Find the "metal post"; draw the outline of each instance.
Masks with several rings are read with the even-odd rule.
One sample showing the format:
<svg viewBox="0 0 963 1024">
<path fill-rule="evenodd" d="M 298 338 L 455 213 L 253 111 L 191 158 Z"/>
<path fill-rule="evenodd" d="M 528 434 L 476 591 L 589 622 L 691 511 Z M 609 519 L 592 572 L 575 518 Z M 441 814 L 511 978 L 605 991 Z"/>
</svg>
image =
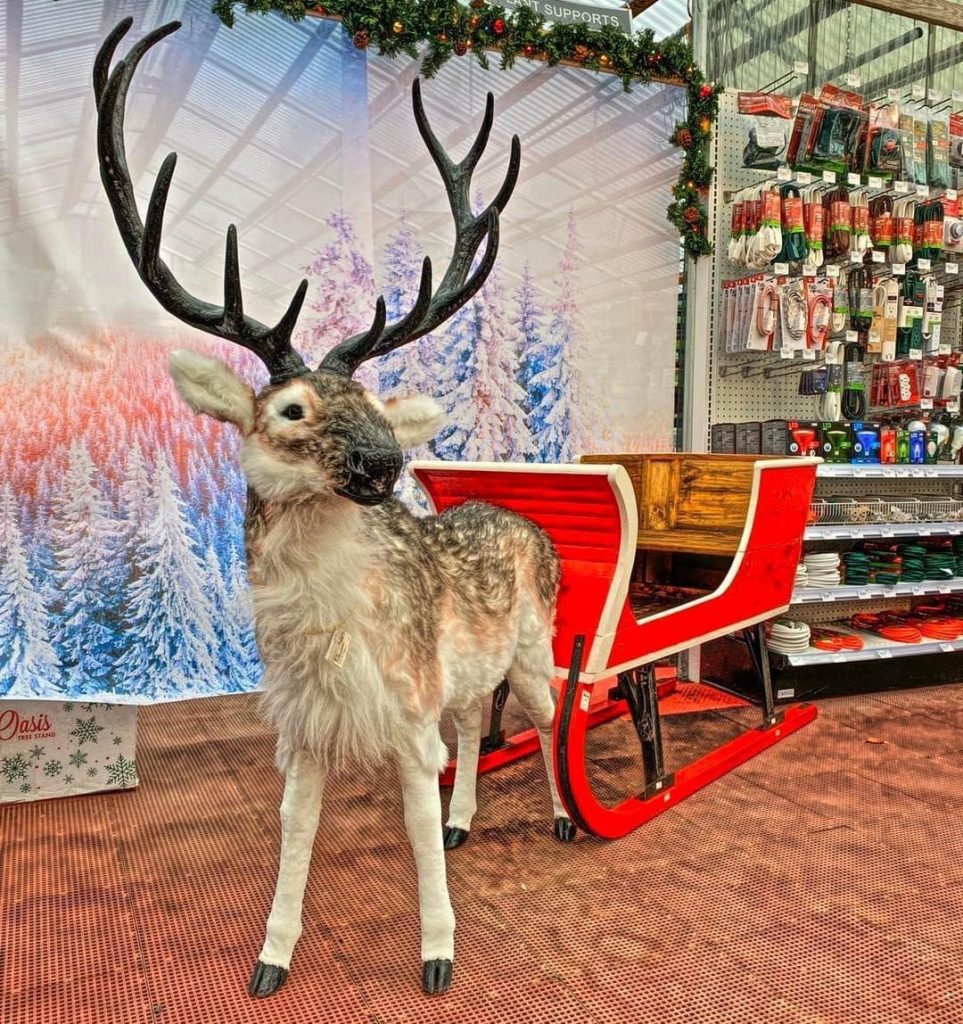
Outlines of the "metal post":
<svg viewBox="0 0 963 1024">
<path fill-rule="evenodd" d="M 488 735 L 483 738 L 480 748 L 481 754 L 487 754 L 502 747 L 505 742 L 505 733 L 501 727 L 502 715 L 509 693 L 509 684 L 506 678 L 496 688 L 493 692 L 490 719 L 490 725 Z"/>
<path fill-rule="evenodd" d="M 666 773 L 654 665 L 650 664 L 623 673 L 619 678 L 619 686 L 627 705 L 642 748 L 643 763 L 645 774 L 645 788 L 642 796 L 647 799 L 672 784 L 675 776 Z"/>
</svg>

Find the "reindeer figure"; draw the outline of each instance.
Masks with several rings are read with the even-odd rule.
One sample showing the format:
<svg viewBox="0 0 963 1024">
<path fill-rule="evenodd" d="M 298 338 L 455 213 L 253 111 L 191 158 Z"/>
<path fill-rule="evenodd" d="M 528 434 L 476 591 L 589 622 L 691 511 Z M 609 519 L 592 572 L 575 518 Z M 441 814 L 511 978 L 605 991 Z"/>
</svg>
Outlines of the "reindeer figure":
<svg viewBox="0 0 963 1024">
<path fill-rule="evenodd" d="M 557 839 L 568 841 L 576 834 L 556 791 L 552 761 L 552 627 L 559 577 L 559 560 L 548 537 L 529 521 L 499 508 L 471 502 L 437 517 L 417 518 L 391 496 L 403 467 L 403 450 L 426 442 L 440 427 L 441 409 L 425 397 L 381 400 L 350 379 L 358 366 L 435 330 L 476 293 L 493 267 L 498 247 L 500 214 L 513 192 L 520 164 L 520 141 L 513 137 L 508 175 L 493 203 L 477 217 L 470 210 L 470 181 L 492 128 L 494 104 L 490 93 L 480 133 L 461 163 L 451 161 L 428 125 L 417 80 L 413 90 L 414 119 L 445 184 L 456 228 L 454 250 L 445 275 L 433 294 L 431 261 L 425 258 L 417 300 L 405 318 L 386 326 L 385 302 L 379 297 L 371 329 L 333 346 L 316 370 L 309 369 L 290 341 L 308 284 L 303 280 L 277 326 L 267 327 L 243 313 L 235 227 L 227 230 L 224 306 L 211 305 L 186 292 L 159 255 L 162 222 L 177 155 L 164 159 L 142 222 L 127 165 L 123 133 L 126 94 L 137 67 L 149 49 L 180 26 L 176 21 L 150 32 L 111 70 L 114 49 L 132 25 L 128 17 L 106 38 L 94 68 L 101 177 L 125 246 L 142 280 L 167 311 L 194 327 L 243 346 L 263 359 L 271 381 L 258 395 L 223 363 L 188 352 L 172 352 L 170 366 L 176 388 L 193 410 L 236 425 L 243 438 L 241 460 L 248 484 L 245 536 L 258 642 L 265 668 L 264 708 L 278 732 L 278 765 L 285 775 L 280 866 L 264 944 L 248 987 L 253 996 L 268 996 L 284 982 L 301 928 L 302 903 L 326 774 L 350 763 L 396 762 L 403 794 L 405 823 L 417 870 L 421 927 L 422 984 L 426 993 L 443 993 L 452 981 L 454 923 L 447 889 L 444 853 L 467 840 L 473 815 L 483 700 L 505 677 L 538 731 L 548 773 Z M 448 759 L 437 725 L 443 709 L 452 712 L 457 732 L 458 769 L 447 824 L 442 830 L 438 774 Z M 472 274 L 472 262 L 487 236 L 486 250 Z"/>
</svg>

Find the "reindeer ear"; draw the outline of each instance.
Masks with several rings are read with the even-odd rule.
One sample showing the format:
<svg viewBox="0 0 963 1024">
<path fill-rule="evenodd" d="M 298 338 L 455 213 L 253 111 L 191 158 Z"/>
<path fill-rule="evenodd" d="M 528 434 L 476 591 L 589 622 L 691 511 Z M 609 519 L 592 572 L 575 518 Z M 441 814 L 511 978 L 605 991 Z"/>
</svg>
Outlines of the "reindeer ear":
<svg viewBox="0 0 963 1024">
<path fill-rule="evenodd" d="M 185 350 L 171 351 L 169 358 L 169 369 L 178 393 L 195 412 L 204 413 L 218 420 L 235 424 L 246 434 L 253 428 L 254 414 L 254 391 L 223 362 Z"/>
<path fill-rule="evenodd" d="M 435 436 L 443 424 L 444 412 L 434 400 L 425 396 L 415 396 L 383 400 L 383 413 L 392 427 L 397 440 L 402 449 L 410 449 L 425 443 Z"/>
</svg>

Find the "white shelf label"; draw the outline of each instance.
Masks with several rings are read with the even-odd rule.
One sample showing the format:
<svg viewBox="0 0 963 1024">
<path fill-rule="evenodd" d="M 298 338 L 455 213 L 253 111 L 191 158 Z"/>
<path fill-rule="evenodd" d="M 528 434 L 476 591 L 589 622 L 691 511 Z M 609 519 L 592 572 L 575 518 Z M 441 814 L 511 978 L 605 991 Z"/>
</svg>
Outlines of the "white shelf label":
<svg viewBox="0 0 963 1024">
<path fill-rule="evenodd" d="M 948 585 L 940 585 L 938 588 L 938 593 L 942 595 L 946 595 L 952 593 L 952 588 Z"/>
<path fill-rule="evenodd" d="M 887 94 L 888 102 L 893 103 L 899 101 L 900 97 L 900 91 L 897 89 L 888 89 Z"/>
<path fill-rule="evenodd" d="M 963 103 L 963 91 L 953 90 L 951 94 L 952 101 L 955 103 Z"/>
<path fill-rule="evenodd" d="M 891 538 L 895 537 L 895 532 L 891 529 L 881 529 L 880 536 L 884 538 Z"/>
<path fill-rule="evenodd" d="M 894 189 L 897 194 L 908 194 L 910 190 L 910 183 L 903 180 L 898 180 L 894 182 Z"/>
<path fill-rule="evenodd" d="M 867 600 L 873 597 L 873 591 L 870 589 L 861 589 L 857 591 L 857 596 L 859 600 Z"/>
<path fill-rule="evenodd" d="M 878 649 L 876 652 L 877 657 L 881 659 L 891 659 L 893 656 L 892 651 L 885 649 Z"/>
<path fill-rule="evenodd" d="M 916 194 L 921 197 L 928 198 L 930 194 L 930 189 L 928 185 L 922 184 L 916 184 L 915 189 Z"/>
<path fill-rule="evenodd" d="M 883 179 L 877 176 L 868 176 L 868 183 L 870 188 L 876 190 L 881 190 L 884 188 Z"/>
<path fill-rule="evenodd" d="M 909 349 L 909 358 L 912 360 L 922 360 L 923 354 L 922 349 L 915 348 L 917 349 Z"/>
<path fill-rule="evenodd" d="M 947 402 L 946 407 L 947 412 L 955 414 L 959 413 L 960 409 L 960 404 L 959 399 L 955 399 Z"/>
<path fill-rule="evenodd" d="M 851 172 L 847 174 L 847 184 L 851 186 L 861 186 L 861 176 L 857 173 L 853 173 Z"/>
<path fill-rule="evenodd" d="M 874 249 L 872 252 L 872 262 L 880 264 L 884 263 L 886 258 L 886 254 L 881 250 Z"/>
<path fill-rule="evenodd" d="M 891 271 L 894 276 L 901 276 L 905 275 L 906 271 L 905 264 L 901 263 L 892 263 L 891 266 Z"/>
<path fill-rule="evenodd" d="M 794 353 L 794 349 L 788 346 L 781 346 L 779 353 L 781 359 L 793 359 Z"/>
<path fill-rule="evenodd" d="M 925 88 L 923 84 L 918 84 L 913 84 L 911 91 L 912 98 L 915 100 L 923 100 L 925 97 Z"/>
<path fill-rule="evenodd" d="M 891 598 L 897 596 L 898 592 L 895 586 L 891 586 L 889 587 L 884 587 L 882 592 L 882 596 L 887 598 Z"/>
<path fill-rule="evenodd" d="M 917 265 L 918 269 L 921 273 L 926 273 L 931 271 L 931 260 L 922 258 L 920 258 Z"/>
<path fill-rule="evenodd" d="M 802 171 L 797 174 L 796 179 L 799 185 L 810 185 L 812 182 L 812 173 Z"/>
<path fill-rule="evenodd" d="M 816 275 L 816 267 L 810 264 L 804 264 L 802 268 L 802 277 L 807 278 L 807 277 L 814 278 Z"/>
<path fill-rule="evenodd" d="M 923 596 L 926 592 L 926 586 L 914 586 L 912 589 L 912 596 Z"/>
<path fill-rule="evenodd" d="M 947 653 L 953 653 L 956 649 L 954 644 L 949 642 L 945 642 L 940 644 L 940 648 L 942 652 Z"/>
<path fill-rule="evenodd" d="M 775 263 L 773 269 L 774 274 L 777 276 L 786 276 L 789 272 L 788 264 L 784 263 Z"/>
<path fill-rule="evenodd" d="M 861 79 L 859 75 L 854 73 L 846 73 L 844 80 L 847 86 L 854 88 L 859 88 L 861 85 Z"/>
<path fill-rule="evenodd" d="M 948 275 L 958 275 L 959 271 L 959 265 L 954 262 L 948 262 L 945 267 L 945 270 Z"/>
<path fill-rule="evenodd" d="M 942 356 L 951 355 L 951 346 L 947 344 L 940 344 L 938 350 L 938 354 Z"/>
<path fill-rule="evenodd" d="M 793 70 L 795 75 L 808 75 L 809 71 L 809 64 L 805 61 L 795 61 L 793 65 Z"/>
<path fill-rule="evenodd" d="M 826 268 L 826 277 L 830 279 L 838 279 L 840 275 L 840 270 L 839 266 L 835 265 L 828 265 Z"/>
<path fill-rule="evenodd" d="M 858 332 L 853 330 L 847 330 L 846 332 L 845 339 L 847 343 L 857 343 L 859 339 Z"/>
<path fill-rule="evenodd" d="M 860 252 L 850 252 L 850 264 L 863 264 L 864 260 L 864 253 Z"/>
<path fill-rule="evenodd" d="M 837 180 L 837 176 L 835 172 L 828 170 L 824 170 L 822 173 L 822 181 L 829 184 L 836 184 Z"/>
<path fill-rule="evenodd" d="M 958 189 L 946 188 L 945 195 L 948 200 L 953 201 L 958 199 Z"/>
<path fill-rule="evenodd" d="M 920 408 L 925 411 L 932 410 L 934 406 L 933 399 L 929 398 L 922 398 L 920 401 Z"/>
<path fill-rule="evenodd" d="M 788 182 L 792 180 L 792 174 L 790 169 L 787 165 L 782 165 L 777 170 L 776 177 L 779 182 Z"/>
<path fill-rule="evenodd" d="M 813 349 L 806 349 L 802 351 L 802 355 L 803 361 L 815 361 L 816 357 L 816 351 Z"/>
</svg>

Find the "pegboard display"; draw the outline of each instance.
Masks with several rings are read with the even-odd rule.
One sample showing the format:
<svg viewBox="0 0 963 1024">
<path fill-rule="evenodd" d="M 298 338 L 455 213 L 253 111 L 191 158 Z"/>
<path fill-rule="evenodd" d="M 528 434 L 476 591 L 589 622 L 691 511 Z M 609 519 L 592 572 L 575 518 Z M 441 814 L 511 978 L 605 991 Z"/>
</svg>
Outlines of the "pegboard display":
<svg viewBox="0 0 963 1024">
<path fill-rule="evenodd" d="M 723 282 L 748 277 L 753 271 L 729 261 L 730 221 L 729 198 L 741 189 L 758 186 L 774 179 L 773 172 L 743 167 L 743 152 L 746 142 L 746 120 L 737 112 L 737 93 L 727 92 L 721 95 L 713 155 L 716 172 L 713 219 L 715 252 L 711 260 L 711 295 L 708 417 L 711 423 L 762 421 L 773 419 L 818 420 L 817 397 L 799 394 L 801 370 L 821 365 L 822 353 L 817 353 L 815 361 L 803 361 L 799 352 L 793 359 L 784 359 L 776 352 L 726 353 L 721 327 L 723 320 Z M 961 293 L 950 277 L 940 276 L 947 288 L 942 321 L 942 342 L 956 350 L 963 341 Z"/>
</svg>

